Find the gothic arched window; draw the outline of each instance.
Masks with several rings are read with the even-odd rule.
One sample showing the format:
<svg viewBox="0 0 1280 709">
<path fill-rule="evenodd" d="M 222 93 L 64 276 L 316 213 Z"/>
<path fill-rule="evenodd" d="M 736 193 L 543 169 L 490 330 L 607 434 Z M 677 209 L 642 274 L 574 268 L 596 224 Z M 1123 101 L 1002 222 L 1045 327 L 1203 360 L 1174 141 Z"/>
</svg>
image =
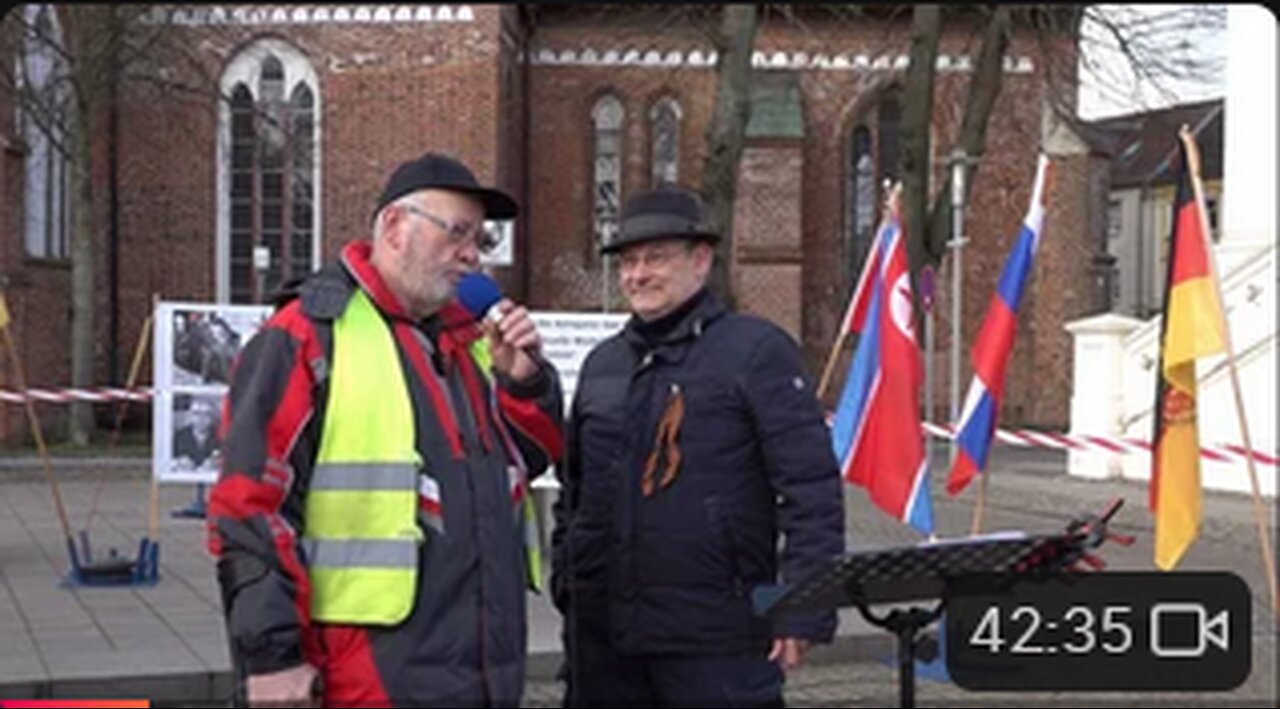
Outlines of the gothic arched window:
<svg viewBox="0 0 1280 709">
<path fill-rule="evenodd" d="M 17 115 L 18 129 L 26 150 L 24 165 L 23 229 L 26 254 L 38 258 L 63 259 L 69 257 L 70 201 L 67 125 L 72 109 L 68 87 L 68 67 L 64 55 L 62 33 L 54 8 L 49 5 L 26 5 L 22 10 L 24 18 L 22 47 L 18 62 L 19 99 Z"/>
<path fill-rule="evenodd" d="M 900 133 L 902 110 L 896 90 L 890 90 L 880 99 L 877 109 L 877 182 L 880 187 L 899 178 Z"/>
<path fill-rule="evenodd" d="M 844 222 L 845 274 L 850 283 L 856 282 L 871 248 L 887 195 L 887 186 L 900 178 L 899 160 L 902 113 L 899 87 L 890 86 L 881 90 L 873 99 L 849 133 L 845 163 L 845 200 L 846 210 Z"/>
<path fill-rule="evenodd" d="M 308 274 L 319 265 L 318 167 L 318 110 L 315 72 L 304 56 L 281 40 L 264 39 L 245 49 L 231 62 L 223 76 L 222 87 L 229 100 L 221 113 L 218 276 L 218 300 L 234 302 L 262 302 L 289 280 Z"/>
<path fill-rule="evenodd" d="M 859 124 L 852 130 L 848 143 L 846 171 L 846 207 L 845 230 L 846 277 L 853 283 L 858 278 L 873 241 L 877 215 L 877 186 L 875 172 L 875 161 L 870 130 L 864 125 Z"/>
<path fill-rule="evenodd" d="M 594 129 L 593 220 L 593 232 L 599 244 L 609 243 L 617 230 L 621 201 L 621 137 L 623 121 L 625 116 L 622 102 L 612 94 L 600 98 L 595 104 L 592 111 L 592 120 Z"/>
<path fill-rule="evenodd" d="M 664 183 L 674 183 L 678 181 L 681 108 L 673 98 L 661 98 L 650 111 L 651 139 L 651 168 L 653 185 Z"/>
</svg>

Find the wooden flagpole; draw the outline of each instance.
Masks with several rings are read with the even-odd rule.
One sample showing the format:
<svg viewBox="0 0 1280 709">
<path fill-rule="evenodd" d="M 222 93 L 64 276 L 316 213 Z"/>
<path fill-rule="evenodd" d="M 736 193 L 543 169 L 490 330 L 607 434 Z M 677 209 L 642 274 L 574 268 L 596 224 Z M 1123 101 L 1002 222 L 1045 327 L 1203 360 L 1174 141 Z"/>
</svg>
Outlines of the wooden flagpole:
<svg viewBox="0 0 1280 709">
<path fill-rule="evenodd" d="M 1262 557 L 1272 603 L 1273 614 L 1280 612 L 1280 597 L 1278 593 L 1275 563 L 1267 527 L 1267 520 L 1262 501 L 1251 441 L 1230 331 L 1225 311 L 1225 304 L 1217 271 L 1216 258 L 1211 241 L 1203 188 L 1200 176 L 1200 161 L 1197 144 L 1188 127 L 1184 124 L 1181 128 L 1179 134 L 1187 153 L 1188 166 L 1201 223 L 1202 238 L 1211 278 L 1218 297 L 1226 355 L 1238 418 L 1252 490 L 1253 506 L 1259 534 Z"/>
<path fill-rule="evenodd" d="M 835 364 L 849 334 L 845 326 L 848 319 L 848 308 L 846 308 L 839 325 L 839 332 L 830 351 L 816 390 L 816 396 L 820 401 L 824 396 L 834 371 Z M 901 182 L 892 185 L 885 183 L 888 190 L 884 206 L 886 210 L 896 210 L 901 190 Z M 874 278 L 874 274 L 867 273 L 866 268 L 870 266 L 875 250 L 879 248 L 879 237 L 880 227 L 877 226 L 872 242 L 872 251 L 868 254 L 863 273 L 859 279 L 858 286 L 864 282 L 864 277 Z M 859 291 L 856 285 L 854 291 L 850 296 L 850 308 Z"/>
<path fill-rule="evenodd" d="M 819 383 L 816 392 L 817 398 L 822 401 L 834 369 L 835 364 L 847 338 L 847 333 L 845 330 L 843 321 L 839 326 L 840 331 L 831 349 L 828 357 Z"/>
<path fill-rule="evenodd" d="M 67 513 L 62 498 L 59 485 L 52 468 L 47 446 L 44 439 L 39 419 L 35 411 L 31 396 L 25 396 L 24 405 L 31 431 L 39 453 L 44 474 L 50 485 L 56 513 L 67 543 L 72 544 L 72 535 Z M 26 395 L 27 389 L 24 369 L 9 328 L 9 315 L 2 291 L 0 293 L 0 333 L 3 337 L 3 343 L 7 349 L 13 370 L 14 379 L 18 390 Z"/>
<path fill-rule="evenodd" d="M 979 475 L 979 485 L 978 496 L 975 505 L 970 534 L 975 535 L 979 534 L 981 531 L 985 510 L 985 505 L 987 494 L 989 471 L 984 469 Z"/>
<path fill-rule="evenodd" d="M 131 391 L 135 388 L 145 354 L 153 321 L 154 315 L 150 314 L 144 320 L 126 381 L 125 386 L 127 390 Z M 107 446 L 107 456 L 113 452 L 118 444 L 124 419 L 130 400 L 125 398 L 117 406 L 113 430 Z M 82 529 L 88 531 L 95 516 L 106 478 L 104 476 L 99 481 L 95 488 L 85 523 Z"/>
</svg>

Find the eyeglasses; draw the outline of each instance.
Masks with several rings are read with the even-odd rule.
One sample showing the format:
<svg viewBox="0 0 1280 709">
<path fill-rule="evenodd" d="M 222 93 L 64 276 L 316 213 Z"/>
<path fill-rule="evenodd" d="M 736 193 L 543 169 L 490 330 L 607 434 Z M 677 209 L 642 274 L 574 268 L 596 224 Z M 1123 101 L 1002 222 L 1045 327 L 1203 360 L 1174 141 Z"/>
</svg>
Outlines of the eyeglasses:
<svg viewBox="0 0 1280 709">
<path fill-rule="evenodd" d="M 424 218 L 446 233 L 449 243 L 456 246 L 470 242 L 474 243 L 480 252 L 489 253 L 496 247 L 500 238 L 482 222 L 476 226 L 466 221 L 451 223 L 442 218 L 424 210 L 412 204 L 403 203 L 398 205 L 408 213 Z"/>
</svg>

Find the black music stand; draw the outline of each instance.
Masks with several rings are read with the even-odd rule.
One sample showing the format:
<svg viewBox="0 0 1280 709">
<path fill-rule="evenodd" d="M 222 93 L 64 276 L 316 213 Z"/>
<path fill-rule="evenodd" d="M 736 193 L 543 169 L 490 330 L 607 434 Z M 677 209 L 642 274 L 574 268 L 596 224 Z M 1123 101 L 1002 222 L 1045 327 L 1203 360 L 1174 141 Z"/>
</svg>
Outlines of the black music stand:
<svg viewBox="0 0 1280 709">
<path fill-rule="evenodd" d="M 791 586 L 761 586 L 752 593 L 757 615 L 769 616 L 797 611 L 816 611 L 855 605 L 866 620 L 895 634 L 897 639 L 900 707 L 914 707 L 916 651 L 932 649 L 920 637 L 920 632 L 939 617 L 948 599 L 959 595 L 991 592 L 1023 580 L 1043 580 L 1084 560 L 1096 566 L 1101 563 L 1086 552 L 1109 538 L 1119 538 L 1106 532 L 1106 523 L 1123 502 L 1117 498 L 1100 517 L 1086 517 L 1073 521 L 1064 533 L 1029 535 L 1020 532 L 991 534 L 843 555 Z M 879 616 L 869 608 L 874 604 L 931 600 L 938 599 L 931 607 L 924 606 L 894 609 Z M 974 579 L 986 580 L 979 586 Z"/>
</svg>

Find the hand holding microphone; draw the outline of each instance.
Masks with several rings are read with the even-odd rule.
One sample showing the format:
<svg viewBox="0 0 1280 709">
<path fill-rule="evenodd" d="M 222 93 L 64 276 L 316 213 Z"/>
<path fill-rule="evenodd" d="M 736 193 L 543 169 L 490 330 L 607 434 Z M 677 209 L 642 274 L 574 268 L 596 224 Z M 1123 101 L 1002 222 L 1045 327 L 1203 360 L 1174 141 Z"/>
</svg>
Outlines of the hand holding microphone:
<svg viewBox="0 0 1280 709">
<path fill-rule="evenodd" d="M 459 282 L 457 288 L 459 302 L 481 325 L 489 335 L 494 369 L 518 382 L 523 382 L 537 374 L 539 367 L 535 357 L 540 351 L 540 337 L 527 309 L 502 296 L 499 286 L 493 279 L 476 271 L 465 276 Z"/>
</svg>

